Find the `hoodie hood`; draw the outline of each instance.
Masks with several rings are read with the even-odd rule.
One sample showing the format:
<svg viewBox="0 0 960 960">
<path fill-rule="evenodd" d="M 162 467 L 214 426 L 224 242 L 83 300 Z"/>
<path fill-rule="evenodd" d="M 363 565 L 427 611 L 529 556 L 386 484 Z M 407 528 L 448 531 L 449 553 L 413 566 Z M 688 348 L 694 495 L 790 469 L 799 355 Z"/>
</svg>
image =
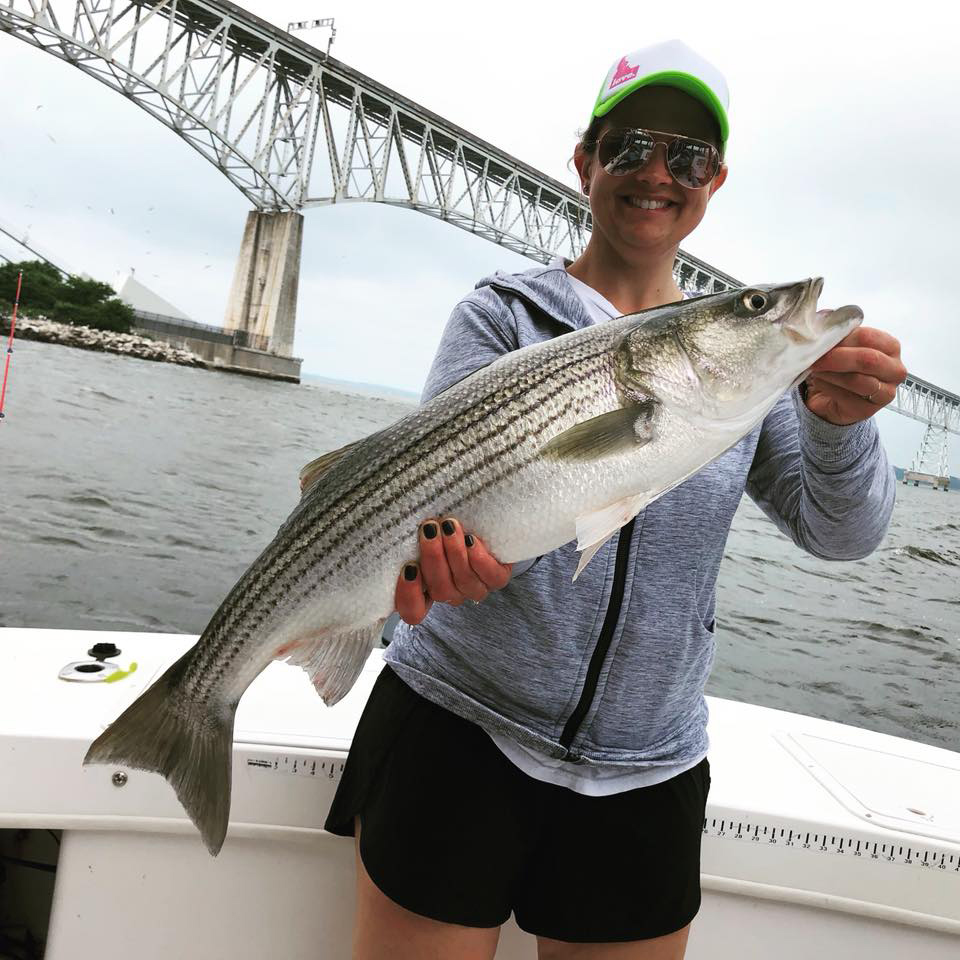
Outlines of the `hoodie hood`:
<svg viewBox="0 0 960 960">
<path fill-rule="evenodd" d="M 509 273 L 498 270 L 493 274 L 482 279 L 476 284 L 474 289 L 490 288 L 501 291 L 509 291 L 532 303 L 558 323 L 572 331 L 591 326 L 593 322 L 572 283 L 566 269 L 573 261 L 558 257 L 548 264 L 534 267 L 529 270 L 517 273 Z M 703 295 L 704 291 L 683 291 L 683 299 L 689 299 Z"/>
<path fill-rule="evenodd" d="M 493 274 L 480 280 L 474 287 L 478 290 L 487 287 L 502 291 L 509 291 L 532 303 L 558 323 L 572 330 L 581 329 L 590 326 L 592 322 L 582 302 L 570 282 L 565 266 L 573 262 L 559 257 L 549 264 L 537 266 L 521 273 L 509 273 L 498 270 Z"/>
</svg>

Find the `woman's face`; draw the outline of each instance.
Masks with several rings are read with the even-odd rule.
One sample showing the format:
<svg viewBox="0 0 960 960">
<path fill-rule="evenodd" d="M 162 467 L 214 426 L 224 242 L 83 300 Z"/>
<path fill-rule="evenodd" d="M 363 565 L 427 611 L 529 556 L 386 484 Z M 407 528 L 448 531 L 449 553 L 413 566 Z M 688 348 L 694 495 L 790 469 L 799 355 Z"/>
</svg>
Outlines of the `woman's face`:
<svg viewBox="0 0 960 960">
<path fill-rule="evenodd" d="M 597 150 L 587 154 L 577 147 L 575 161 L 582 183 L 588 185 L 594 231 L 625 259 L 667 252 L 678 245 L 697 226 L 704 215 L 709 198 L 724 182 L 728 170 L 724 163 L 710 184 L 700 189 L 688 189 L 676 182 L 666 167 L 666 147 L 659 142 L 653 155 L 640 170 L 621 176 L 608 175 L 597 161 Z M 712 114 L 696 99 L 673 87 L 652 86 L 640 88 L 617 104 L 606 117 L 601 132 L 616 127 L 640 127 L 656 131 L 684 134 L 713 143 L 719 148 L 717 126 Z M 631 205 L 630 198 L 669 201 L 663 209 L 645 210 Z"/>
</svg>

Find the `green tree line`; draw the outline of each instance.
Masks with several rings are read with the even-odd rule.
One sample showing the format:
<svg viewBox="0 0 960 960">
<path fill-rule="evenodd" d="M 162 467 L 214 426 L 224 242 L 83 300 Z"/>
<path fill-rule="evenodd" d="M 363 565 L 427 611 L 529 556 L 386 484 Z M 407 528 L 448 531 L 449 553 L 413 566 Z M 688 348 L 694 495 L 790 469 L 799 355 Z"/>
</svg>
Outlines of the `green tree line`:
<svg viewBox="0 0 960 960">
<path fill-rule="evenodd" d="M 35 260 L 16 263 L 4 262 L 0 267 L 0 307 L 5 315 L 10 316 L 16 294 L 18 273 L 23 270 L 23 280 L 18 313 L 27 316 L 43 316 L 59 322 L 125 333 L 130 331 L 135 319 L 132 308 L 115 297 L 113 289 L 107 284 L 73 275 L 64 276 L 54 267 L 42 261 Z"/>
</svg>

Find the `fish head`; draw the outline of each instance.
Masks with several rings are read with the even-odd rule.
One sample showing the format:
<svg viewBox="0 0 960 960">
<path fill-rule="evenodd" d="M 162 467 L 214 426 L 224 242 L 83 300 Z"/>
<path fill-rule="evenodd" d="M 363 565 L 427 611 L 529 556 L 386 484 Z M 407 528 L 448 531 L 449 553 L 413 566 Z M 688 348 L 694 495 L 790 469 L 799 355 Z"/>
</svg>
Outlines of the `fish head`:
<svg viewBox="0 0 960 960">
<path fill-rule="evenodd" d="M 815 361 L 838 343 L 863 321 L 861 308 L 848 305 L 835 310 L 817 310 L 817 300 L 824 284 L 820 277 L 784 284 L 759 284 L 659 307 L 649 324 L 642 322 L 624 339 L 622 378 L 642 393 L 654 397 L 688 419 L 715 422 L 754 420 L 765 413 L 785 390 L 801 380 Z"/>
</svg>

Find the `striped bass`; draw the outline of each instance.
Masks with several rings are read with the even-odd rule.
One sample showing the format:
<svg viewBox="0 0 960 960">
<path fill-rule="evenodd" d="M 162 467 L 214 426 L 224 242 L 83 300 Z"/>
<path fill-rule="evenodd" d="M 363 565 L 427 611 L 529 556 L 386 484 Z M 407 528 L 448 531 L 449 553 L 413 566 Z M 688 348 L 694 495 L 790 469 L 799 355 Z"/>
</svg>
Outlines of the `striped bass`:
<svg viewBox="0 0 960 960">
<path fill-rule="evenodd" d="M 823 280 L 814 278 L 795 283 L 748 287 L 661 306 L 582 329 L 504 355 L 381 431 L 314 460 L 301 471 L 302 497 L 273 539 L 226 596 L 195 644 L 123 712 L 90 746 L 83 763 L 109 763 L 158 772 L 169 781 L 212 855 L 219 853 L 229 821 L 233 726 L 237 704 L 250 683 L 276 658 L 305 668 L 325 704 L 335 705 L 353 686 L 393 609 L 399 571 L 418 558 L 418 527 L 427 518 L 454 516 L 503 564 L 540 556 L 576 538 L 581 553 L 574 580 L 602 544 L 642 509 L 725 452 L 756 427 L 786 390 L 800 381 L 815 361 L 850 333 L 864 318 L 858 306 L 816 311 Z"/>
</svg>

